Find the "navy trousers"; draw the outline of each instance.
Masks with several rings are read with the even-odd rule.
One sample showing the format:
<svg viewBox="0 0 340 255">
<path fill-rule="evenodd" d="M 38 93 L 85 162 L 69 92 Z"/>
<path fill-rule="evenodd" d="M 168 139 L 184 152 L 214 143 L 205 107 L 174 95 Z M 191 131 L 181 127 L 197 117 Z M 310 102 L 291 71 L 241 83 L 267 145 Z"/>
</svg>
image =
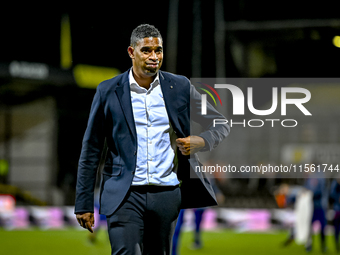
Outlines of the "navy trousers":
<svg viewBox="0 0 340 255">
<path fill-rule="evenodd" d="M 179 186 L 155 186 L 149 185 L 147 186 L 132 186 L 125 199 L 115 213 L 111 216 L 107 216 L 109 238 L 111 243 L 112 255 L 124 254 L 129 255 L 171 255 L 172 238 L 180 208 L 181 200 L 181 192 Z"/>
</svg>

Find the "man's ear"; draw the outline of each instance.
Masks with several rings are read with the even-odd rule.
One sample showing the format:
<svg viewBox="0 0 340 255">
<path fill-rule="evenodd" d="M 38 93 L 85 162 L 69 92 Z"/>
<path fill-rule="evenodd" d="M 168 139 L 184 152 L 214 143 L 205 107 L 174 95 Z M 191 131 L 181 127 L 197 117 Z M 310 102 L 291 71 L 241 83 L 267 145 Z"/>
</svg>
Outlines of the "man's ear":
<svg viewBox="0 0 340 255">
<path fill-rule="evenodd" d="M 132 59 L 136 58 L 134 56 L 134 48 L 131 46 L 129 46 L 127 50 L 129 55 L 131 59 Z"/>
</svg>

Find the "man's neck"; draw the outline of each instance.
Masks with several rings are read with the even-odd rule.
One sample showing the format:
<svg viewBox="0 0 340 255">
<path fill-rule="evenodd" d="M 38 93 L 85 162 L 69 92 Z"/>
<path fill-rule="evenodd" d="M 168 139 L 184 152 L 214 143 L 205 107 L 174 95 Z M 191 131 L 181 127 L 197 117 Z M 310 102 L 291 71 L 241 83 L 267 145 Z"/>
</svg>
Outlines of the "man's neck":
<svg viewBox="0 0 340 255">
<path fill-rule="evenodd" d="M 142 77 L 136 74 L 132 68 L 132 73 L 134 78 L 138 84 L 140 86 L 146 88 L 144 89 L 149 89 L 150 87 L 150 85 L 154 80 L 156 78 L 157 74 L 153 75 L 155 76 L 150 76 Z"/>
</svg>

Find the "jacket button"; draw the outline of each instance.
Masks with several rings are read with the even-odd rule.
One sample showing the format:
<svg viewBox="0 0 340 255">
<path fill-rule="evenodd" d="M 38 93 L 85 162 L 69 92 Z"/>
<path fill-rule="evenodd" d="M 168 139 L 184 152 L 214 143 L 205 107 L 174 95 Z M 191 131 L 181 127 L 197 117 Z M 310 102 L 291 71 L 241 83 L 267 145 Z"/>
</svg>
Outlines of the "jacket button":
<svg viewBox="0 0 340 255">
<path fill-rule="evenodd" d="M 138 152 L 134 151 L 134 155 L 138 154 L 136 153 Z"/>
</svg>

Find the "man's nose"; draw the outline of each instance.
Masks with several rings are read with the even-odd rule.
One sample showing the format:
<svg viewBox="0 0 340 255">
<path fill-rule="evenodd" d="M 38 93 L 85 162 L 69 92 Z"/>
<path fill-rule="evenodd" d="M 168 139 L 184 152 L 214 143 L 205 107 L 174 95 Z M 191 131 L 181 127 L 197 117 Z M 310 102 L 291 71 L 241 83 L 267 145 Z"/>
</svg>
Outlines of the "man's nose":
<svg viewBox="0 0 340 255">
<path fill-rule="evenodd" d="M 155 51 L 152 51 L 149 58 L 152 60 L 153 60 L 157 61 L 158 59 L 157 55 Z"/>
</svg>

